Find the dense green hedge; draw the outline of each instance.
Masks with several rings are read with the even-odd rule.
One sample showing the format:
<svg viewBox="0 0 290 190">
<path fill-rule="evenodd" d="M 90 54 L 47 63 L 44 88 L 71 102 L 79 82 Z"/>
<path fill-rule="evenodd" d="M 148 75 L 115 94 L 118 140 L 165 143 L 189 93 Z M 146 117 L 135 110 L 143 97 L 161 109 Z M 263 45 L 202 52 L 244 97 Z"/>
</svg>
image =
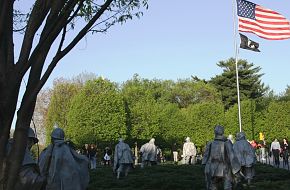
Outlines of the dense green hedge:
<svg viewBox="0 0 290 190">
<path fill-rule="evenodd" d="M 106 80 L 100 78 L 93 81 L 88 81 L 85 85 L 73 99 L 72 99 L 70 108 L 67 113 L 67 126 L 65 130 L 66 133 L 69 138 L 78 145 L 86 143 L 94 143 L 100 141 L 116 141 L 119 137 L 126 138 L 127 134 L 126 121 L 126 116 L 124 102 L 121 95 L 117 90 L 116 85 Z"/>
<path fill-rule="evenodd" d="M 220 93 L 212 86 L 207 82 L 188 79 L 176 82 L 168 81 L 140 79 L 137 75 L 133 79 L 120 86 L 107 80 L 100 78 L 86 82 L 84 86 L 78 86 L 72 83 L 63 83 L 55 86 L 50 104 L 46 124 L 50 131 L 55 121 L 61 127 L 65 129 L 66 134 L 78 147 L 86 143 L 108 143 L 112 144 L 116 143 L 119 137 L 125 138 L 129 142 L 131 146 L 136 142 L 140 145 L 153 137 L 156 138 L 156 143 L 163 148 L 170 148 L 174 142 L 181 145 L 186 137 L 191 137 L 192 141 L 201 147 L 208 141 L 214 138 L 213 129 L 215 125 L 221 125 L 225 126 L 225 135 L 234 134 L 239 131 L 238 116 L 238 109 L 236 104 L 227 109 L 225 105 L 222 101 Z M 242 128 L 245 132 L 249 140 L 253 139 L 258 140 L 260 131 L 264 133 L 267 141 L 270 142 L 275 138 L 279 139 L 290 136 L 290 102 L 282 97 L 252 99 L 245 99 L 241 102 L 242 124 Z"/>
</svg>

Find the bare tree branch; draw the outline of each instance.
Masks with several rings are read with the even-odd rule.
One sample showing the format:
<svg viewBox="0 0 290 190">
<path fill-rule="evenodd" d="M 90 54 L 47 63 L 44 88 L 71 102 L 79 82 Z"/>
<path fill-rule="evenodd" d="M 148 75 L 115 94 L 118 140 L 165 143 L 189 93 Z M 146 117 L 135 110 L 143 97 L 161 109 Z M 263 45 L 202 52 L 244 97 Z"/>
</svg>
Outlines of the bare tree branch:
<svg viewBox="0 0 290 190">
<path fill-rule="evenodd" d="M 62 51 L 57 54 L 56 55 L 51 62 L 48 67 L 38 84 L 35 92 L 33 93 L 38 93 L 45 83 L 55 67 L 59 61 L 60 60 L 82 39 L 87 33 L 89 30 L 100 17 L 105 11 L 109 7 L 113 0 L 107 0 L 103 5 L 101 8 L 93 17 L 87 24 L 78 34 L 66 48 Z"/>
<path fill-rule="evenodd" d="M 46 38 L 53 29 L 58 21 L 61 14 L 62 14 L 62 10 L 65 4 L 65 0 L 59 0 L 55 2 L 54 2 L 51 7 L 50 12 L 46 20 L 46 21 L 45 25 L 41 34 L 40 41 L 40 42 L 46 39 Z M 68 4 L 69 3 L 75 0 L 69 0 Z"/>
<path fill-rule="evenodd" d="M 101 8 L 92 18 L 86 25 L 78 34 L 72 41 L 62 52 L 64 54 L 63 56 L 67 54 L 82 38 L 86 35 L 89 30 L 100 17 L 110 5 L 111 4 L 113 0 L 107 0 Z"/>
<path fill-rule="evenodd" d="M 28 27 L 26 26 L 23 27 L 19 29 L 13 29 L 13 32 L 19 32 L 23 31 Z"/>
<path fill-rule="evenodd" d="M 66 26 L 64 26 L 63 31 L 62 37 L 58 48 L 57 53 L 59 53 L 60 52 L 64 42 L 66 34 Z"/>
<path fill-rule="evenodd" d="M 59 34 L 62 29 L 66 24 L 66 22 L 69 16 L 77 2 L 77 0 L 70 0 L 68 4 L 63 8 L 63 4 L 57 4 L 53 6 L 50 10 L 50 14 L 49 14 L 45 25 L 43 30 L 42 31 L 40 39 L 38 44 L 33 51 L 28 61 L 25 63 L 20 71 L 23 76 L 29 68 L 30 67 L 34 64 L 42 64 L 41 68 L 43 66 L 44 62 L 35 62 L 35 56 L 39 55 L 39 51 L 40 52 L 47 54 L 50 49 L 45 47 L 50 47 Z M 61 11 L 61 14 L 60 14 L 56 11 Z M 47 52 L 44 52 L 45 49 Z"/>
<path fill-rule="evenodd" d="M 63 29 L 62 39 L 61 39 L 58 50 L 57 49 L 57 53 L 60 52 L 62 47 L 65 40 L 67 24 L 71 22 L 75 17 L 78 13 L 78 12 L 81 8 L 83 5 L 84 0 L 82 0 L 80 1 L 78 6 L 72 15 L 71 17 L 70 15 L 70 17 L 66 23 L 66 24 Z"/>
<path fill-rule="evenodd" d="M 67 22 L 68 25 L 77 15 L 79 11 L 82 7 L 85 0 L 81 0 L 79 3 L 78 7 L 76 9 L 72 15 L 72 17 L 71 15 Z"/>
<path fill-rule="evenodd" d="M 19 58 L 17 65 L 18 68 L 23 74 L 27 71 L 23 72 L 24 68 L 28 61 L 32 46 L 34 37 L 37 31 L 43 22 L 49 10 L 51 2 L 50 0 L 39 0 L 37 1 L 36 1 L 35 5 L 31 13 L 31 15 L 27 25 L 27 27 L 23 41 Z"/>
<path fill-rule="evenodd" d="M 20 107 L 26 107 L 34 102 L 34 100 L 40 90 L 40 89 L 34 87 L 38 86 L 38 85 L 43 68 L 47 55 L 54 41 L 57 37 L 65 25 L 66 27 L 66 22 L 69 17 L 71 12 L 72 12 L 74 7 L 78 1 L 76 0 L 71 0 L 70 3 L 65 6 L 66 7 L 62 9 L 62 14 L 58 14 L 61 16 L 54 18 L 57 20 L 56 25 L 52 25 L 55 27 L 46 27 L 46 30 L 43 30 L 42 36 L 39 43 L 35 49 L 30 57 L 25 69 L 31 68 L 28 81 L 27 88 L 23 97 L 23 99 Z M 65 33 L 64 31 L 60 44 L 60 48 L 62 47 L 63 41 L 65 37 Z M 53 21 L 47 21 L 46 24 L 50 23 L 51 25 Z M 63 53 L 59 52 L 61 53 L 57 53 L 57 55 L 61 55 Z M 54 17 L 52 14 L 50 18 Z M 50 30 L 49 34 L 48 30 Z"/>
<path fill-rule="evenodd" d="M 123 9 L 119 10 L 112 10 L 110 11 L 115 12 L 114 14 L 107 18 L 103 20 L 91 27 L 90 31 L 99 32 L 106 31 L 113 25 L 115 24 L 113 23 L 112 23 L 109 25 L 104 29 L 98 30 L 96 30 L 92 29 L 99 25 L 106 22 L 107 21 L 115 17 L 119 14 L 125 11 L 133 2 L 133 0 L 131 0 Z"/>
</svg>

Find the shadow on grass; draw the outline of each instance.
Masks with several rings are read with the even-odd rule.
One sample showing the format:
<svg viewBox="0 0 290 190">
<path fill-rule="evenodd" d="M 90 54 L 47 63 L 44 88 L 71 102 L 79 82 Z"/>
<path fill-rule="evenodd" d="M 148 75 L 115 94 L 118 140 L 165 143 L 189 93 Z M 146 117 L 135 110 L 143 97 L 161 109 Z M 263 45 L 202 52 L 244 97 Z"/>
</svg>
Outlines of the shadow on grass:
<svg viewBox="0 0 290 190">
<path fill-rule="evenodd" d="M 203 166 L 199 165 L 175 165 L 167 164 L 165 165 L 160 165 L 141 169 L 138 167 L 132 170 L 126 178 L 116 179 L 115 175 L 113 175 L 111 168 L 105 168 L 103 167 L 91 172 L 91 178 L 89 188 L 89 190 L 137 190 L 183 190 L 204 190 L 205 188 Z M 255 167 L 256 171 L 256 176 L 251 187 L 246 186 L 241 189 L 266 190 L 270 189 L 281 190 L 285 190 L 290 189 L 290 171 L 279 169 L 264 165 L 259 164 Z"/>
</svg>

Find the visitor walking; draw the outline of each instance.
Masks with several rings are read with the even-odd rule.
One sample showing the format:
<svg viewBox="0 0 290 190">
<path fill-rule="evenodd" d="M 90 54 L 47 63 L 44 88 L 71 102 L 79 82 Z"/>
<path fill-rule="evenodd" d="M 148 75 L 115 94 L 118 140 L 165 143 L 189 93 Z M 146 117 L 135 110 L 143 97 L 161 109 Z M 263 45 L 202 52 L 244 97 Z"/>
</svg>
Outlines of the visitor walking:
<svg viewBox="0 0 290 190">
<path fill-rule="evenodd" d="M 280 163 L 279 157 L 281 146 L 280 148 L 280 144 L 276 138 L 271 144 L 271 146 L 270 151 L 271 151 L 274 158 L 274 166 L 279 167 Z"/>
</svg>

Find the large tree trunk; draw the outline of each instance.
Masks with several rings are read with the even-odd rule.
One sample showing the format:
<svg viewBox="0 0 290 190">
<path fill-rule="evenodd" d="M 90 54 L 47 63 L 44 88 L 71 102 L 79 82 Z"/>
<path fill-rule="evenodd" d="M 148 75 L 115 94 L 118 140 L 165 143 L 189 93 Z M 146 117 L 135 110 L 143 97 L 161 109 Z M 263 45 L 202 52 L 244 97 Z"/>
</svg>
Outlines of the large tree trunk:
<svg viewBox="0 0 290 190">
<path fill-rule="evenodd" d="M 4 185 L 5 179 L 8 175 L 5 175 L 6 167 L 5 161 L 6 157 L 6 146 L 9 136 L 11 126 L 17 103 L 17 101 L 20 84 L 17 80 L 17 73 L 14 72 L 13 63 L 14 65 L 13 36 L 13 5 L 14 1 L 8 1 L 0 0 L 0 181 L 0 189 L 4 189 Z"/>
<path fill-rule="evenodd" d="M 1 124 L 0 131 L 1 129 L 0 144 L 0 168 L 1 174 L 0 190 L 5 189 L 13 190 L 24 155 L 27 142 L 27 134 L 30 123 L 33 113 L 37 96 L 32 97 L 30 96 L 24 96 L 23 101 L 26 103 L 22 103 L 20 108 L 17 113 L 17 117 L 16 126 L 13 139 L 15 139 L 10 153 L 8 156 L 7 153 L 6 148 L 15 111 L 16 109 L 21 80 L 20 81 L 15 78 L 18 78 L 14 75 L 15 77 L 13 81 L 13 79 L 9 80 L 9 85 L 5 90 L 0 92 L 0 100 L 3 100 L 0 105 Z M 13 89 L 10 88 L 13 87 Z"/>
<path fill-rule="evenodd" d="M 17 178 L 25 152 L 25 149 L 27 145 L 27 135 L 34 109 L 36 100 L 36 96 L 33 102 L 29 105 L 22 107 L 17 113 L 17 118 L 16 127 L 13 138 L 14 140 L 13 147 L 12 145 L 12 150 L 8 156 L 7 164 L 8 170 L 7 175 L 8 173 L 7 186 L 6 190 L 14 190 L 14 185 Z"/>
<path fill-rule="evenodd" d="M 9 86 L 8 84 L 3 81 L 0 82 L 2 84 L 6 84 L 8 85 L 2 85 L 5 86 L 5 90 L 1 90 L 0 95 L 0 101 L 1 99 L 0 108 L 0 135 L 1 133 L 0 140 L 0 172 L 1 170 L 0 177 L 1 181 L 0 185 L 0 189 L 5 189 L 4 187 L 4 183 L 7 179 L 8 176 L 6 172 L 7 172 L 6 162 L 5 162 L 7 157 L 6 152 L 6 148 L 7 144 L 10 134 L 10 130 L 12 123 L 17 104 L 20 82 L 16 82 L 16 76 L 14 80 L 8 80 L 9 82 Z M 11 87 L 15 87 L 12 90 Z M 15 85 L 10 85 L 13 84 Z"/>
</svg>

